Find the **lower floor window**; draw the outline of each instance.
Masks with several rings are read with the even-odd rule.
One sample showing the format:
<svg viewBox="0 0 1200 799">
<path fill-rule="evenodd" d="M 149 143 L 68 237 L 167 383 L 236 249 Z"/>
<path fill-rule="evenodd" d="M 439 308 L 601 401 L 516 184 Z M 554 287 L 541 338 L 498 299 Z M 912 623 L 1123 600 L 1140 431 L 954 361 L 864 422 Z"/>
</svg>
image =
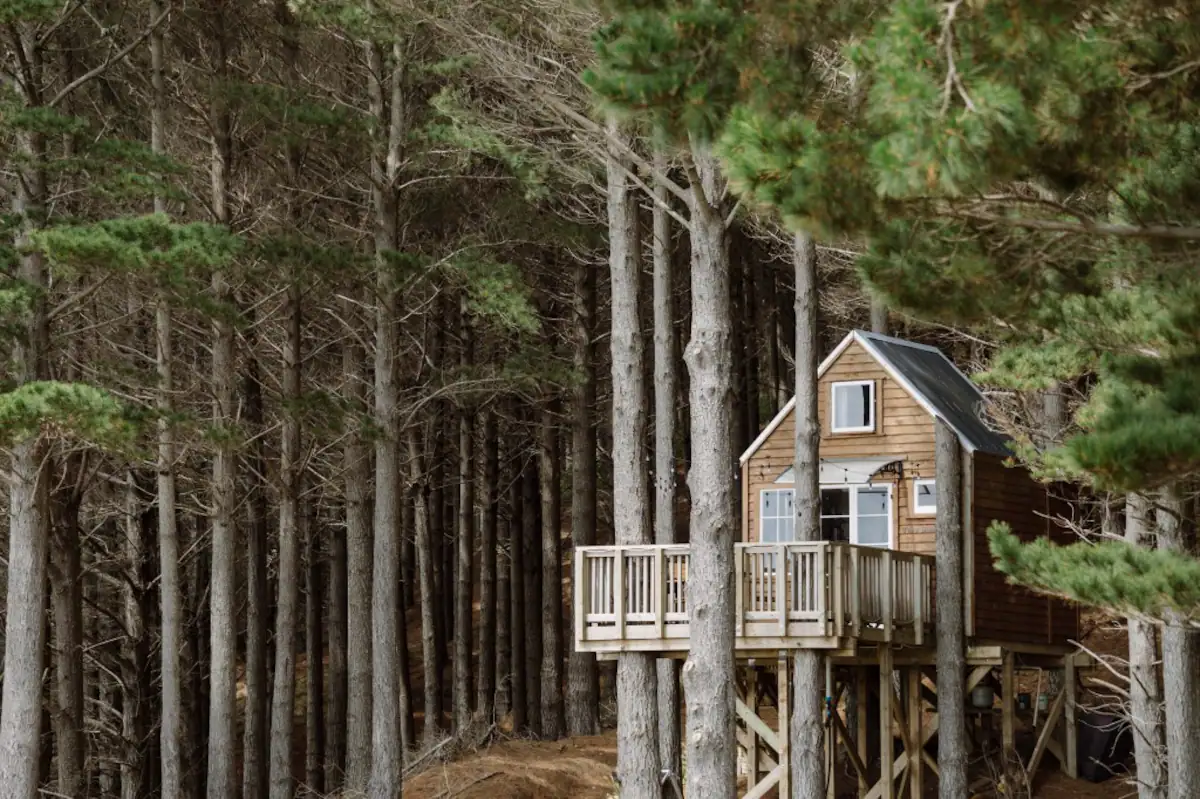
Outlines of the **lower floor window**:
<svg viewBox="0 0 1200 799">
<path fill-rule="evenodd" d="M 890 543 L 892 493 L 890 486 L 868 486 L 822 488 L 820 494 L 820 522 L 822 539 L 871 546 L 888 547 Z M 794 489 L 769 489 L 761 492 L 760 540 L 763 544 L 795 541 Z"/>
</svg>

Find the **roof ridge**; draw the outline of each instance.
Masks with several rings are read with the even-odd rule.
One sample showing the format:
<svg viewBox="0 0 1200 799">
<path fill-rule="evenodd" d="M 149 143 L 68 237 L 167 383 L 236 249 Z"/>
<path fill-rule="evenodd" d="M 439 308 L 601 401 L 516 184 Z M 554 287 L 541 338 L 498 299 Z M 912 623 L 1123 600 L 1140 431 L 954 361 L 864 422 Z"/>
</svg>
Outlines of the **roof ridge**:
<svg viewBox="0 0 1200 799">
<path fill-rule="evenodd" d="M 871 331 L 860 330 L 853 331 L 866 338 L 882 341 L 921 350 L 936 352 L 946 357 L 944 352 L 938 347 Z"/>
</svg>

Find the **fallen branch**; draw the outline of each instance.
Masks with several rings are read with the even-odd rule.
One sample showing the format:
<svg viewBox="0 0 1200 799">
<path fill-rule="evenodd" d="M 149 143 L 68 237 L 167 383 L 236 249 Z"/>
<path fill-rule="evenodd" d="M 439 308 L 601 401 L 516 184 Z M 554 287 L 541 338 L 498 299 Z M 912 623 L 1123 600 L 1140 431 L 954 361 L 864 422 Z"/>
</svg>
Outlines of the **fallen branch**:
<svg viewBox="0 0 1200 799">
<path fill-rule="evenodd" d="M 448 799 L 451 797 L 459 795 L 468 789 L 489 779 L 501 773 L 500 771 L 493 771 L 457 788 L 448 788 L 435 795 L 432 799 Z"/>
</svg>

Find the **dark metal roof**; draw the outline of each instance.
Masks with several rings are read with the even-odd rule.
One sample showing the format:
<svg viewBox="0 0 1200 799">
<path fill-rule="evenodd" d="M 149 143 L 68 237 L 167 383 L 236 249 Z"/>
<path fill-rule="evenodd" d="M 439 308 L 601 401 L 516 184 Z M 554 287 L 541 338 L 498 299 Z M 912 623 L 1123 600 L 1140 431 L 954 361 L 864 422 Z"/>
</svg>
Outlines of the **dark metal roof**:
<svg viewBox="0 0 1200 799">
<path fill-rule="evenodd" d="M 971 448 L 998 455 L 1011 455 L 1007 437 L 989 427 L 985 420 L 984 399 L 978 388 L 939 350 L 933 347 L 878 334 L 859 331 L 857 335 L 871 351 L 906 384 L 905 388 L 933 414 L 945 420 Z"/>
</svg>

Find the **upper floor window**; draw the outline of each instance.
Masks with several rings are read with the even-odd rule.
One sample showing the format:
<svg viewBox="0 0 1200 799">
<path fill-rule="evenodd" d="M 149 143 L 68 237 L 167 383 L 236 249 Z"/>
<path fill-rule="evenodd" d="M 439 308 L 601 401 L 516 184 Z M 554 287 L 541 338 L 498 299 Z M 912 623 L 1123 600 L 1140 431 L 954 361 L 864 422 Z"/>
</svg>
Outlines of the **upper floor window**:
<svg viewBox="0 0 1200 799">
<path fill-rule="evenodd" d="M 934 515 L 936 511 L 936 484 L 934 479 L 914 479 L 913 484 L 913 513 L 919 515 Z"/>
<path fill-rule="evenodd" d="M 831 433 L 871 432 L 875 431 L 876 409 L 876 390 L 874 381 L 833 382 L 831 400 Z"/>
</svg>

